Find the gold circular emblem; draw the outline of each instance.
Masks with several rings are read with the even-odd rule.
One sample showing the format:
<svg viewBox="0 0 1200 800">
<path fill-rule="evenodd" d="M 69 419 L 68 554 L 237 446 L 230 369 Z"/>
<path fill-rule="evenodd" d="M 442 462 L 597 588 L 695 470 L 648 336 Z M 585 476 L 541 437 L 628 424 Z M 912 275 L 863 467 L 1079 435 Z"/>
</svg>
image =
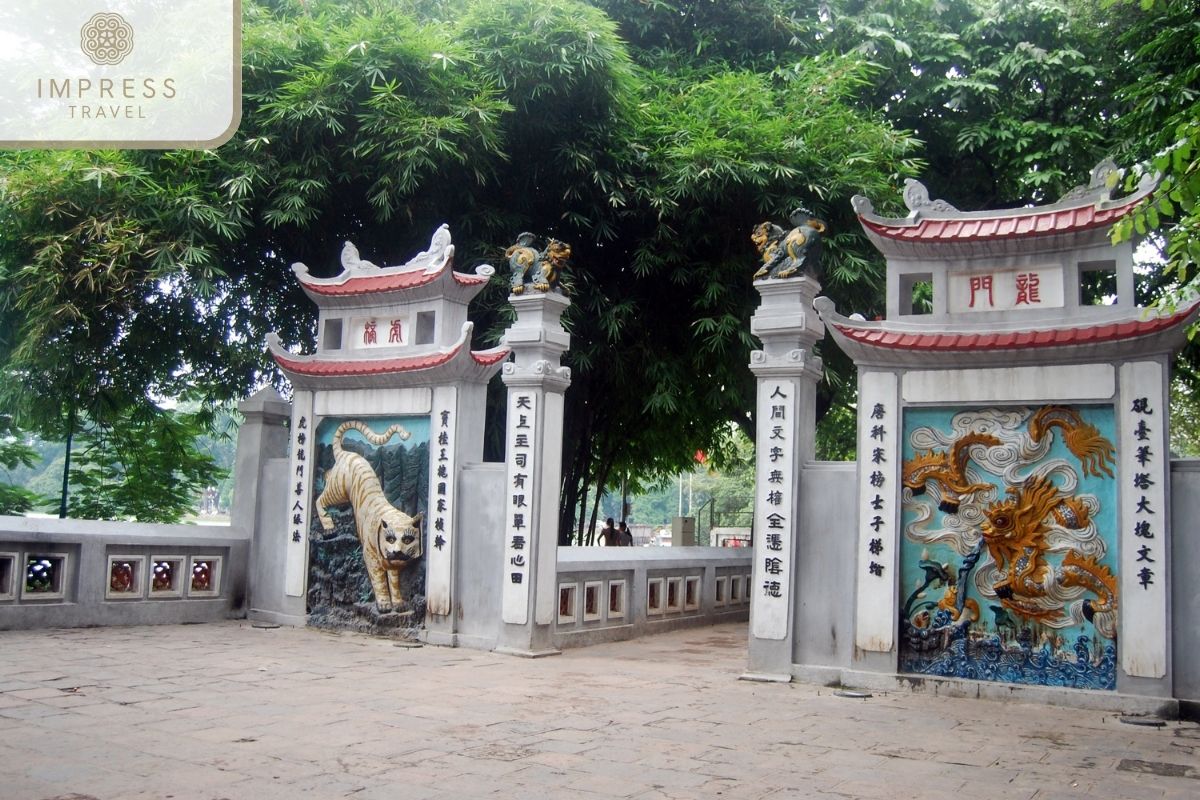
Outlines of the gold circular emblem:
<svg viewBox="0 0 1200 800">
<path fill-rule="evenodd" d="M 81 50 L 97 65 L 115 65 L 124 60 L 133 49 L 133 30 L 129 23 L 119 14 L 111 12 L 101 12 L 94 15 L 81 27 Z"/>
</svg>

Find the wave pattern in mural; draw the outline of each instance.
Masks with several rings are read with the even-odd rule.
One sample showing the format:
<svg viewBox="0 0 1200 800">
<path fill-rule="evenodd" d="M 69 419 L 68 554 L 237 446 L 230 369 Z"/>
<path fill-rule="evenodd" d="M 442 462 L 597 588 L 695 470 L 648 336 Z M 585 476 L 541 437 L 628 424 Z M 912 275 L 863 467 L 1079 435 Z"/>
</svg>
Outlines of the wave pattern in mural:
<svg viewBox="0 0 1200 800">
<path fill-rule="evenodd" d="M 907 409 L 904 421 L 902 500 L 900 671 L 949 677 L 1076 688 L 1115 689 L 1118 605 L 1116 562 L 1116 484 L 1113 474 L 1113 409 L 1108 406 L 1048 406 L 1012 409 Z"/>
<path fill-rule="evenodd" d="M 310 531 L 309 623 L 319 627 L 348 628 L 376 633 L 421 627 L 425 614 L 424 562 L 425 540 L 423 521 L 428 502 L 429 422 L 426 416 L 356 419 L 327 418 L 318 425 L 315 450 L 314 506 Z"/>
</svg>

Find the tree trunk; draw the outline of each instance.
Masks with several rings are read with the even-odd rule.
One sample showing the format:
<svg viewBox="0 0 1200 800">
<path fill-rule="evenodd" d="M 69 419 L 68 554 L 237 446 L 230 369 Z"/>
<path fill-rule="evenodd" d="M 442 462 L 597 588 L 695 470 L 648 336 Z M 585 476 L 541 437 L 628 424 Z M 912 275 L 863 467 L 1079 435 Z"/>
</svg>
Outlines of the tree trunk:
<svg viewBox="0 0 1200 800">
<path fill-rule="evenodd" d="M 595 541 L 597 519 L 598 515 L 598 507 L 604 495 L 603 490 L 598 488 L 594 502 L 592 506 L 592 511 L 590 517 L 590 522 L 588 534 L 589 545 Z"/>
<path fill-rule="evenodd" d="M 68 512 L 69 484 L 69 475 L 73 438 L 76 422 L 76 409 L 73 402 L 69 409 L 67 421 L 67 427 L 65 439 L 65 452 L 60 499 L 59 518 L 63 519 L 67 518 Z"/>
<path fill-rule="evenodd" d="M 581 420 L 568 415 L 564 426 L 564 442 L 576 443 L 569 459 L 569 465 L 564 471 L 562 485 L 563 489 L 559 512 L 559 545 L 569 545 L 574 541 L 583 544 L 583 522 L 586 508 L 588 467 L 591 461 L 590 414 Z"/>
<path fill-rule="evenodd" d="M 611 456 L 601 463 L 597 476 L 596 485 L 597 490 L 595 499 L 592 508 L 588 538 L 590 543 L 594 541 L 599 505 L 604 495 L 604 489 L 607 483 L 608 477 L 611 471 L 614 459 Z"/>
<path fill-rule="evenodd" d="M 558 512 L 558 546 L 569 546 L 573 544 L 575 524 L 573 510 L 576 504 L 576 499 L 578 492 L 578 487 L 571 479 L 570 470 L 564 470 L 560 481 L 560 506 Z"/>
<path fill-rule="evenodd" d="M 621 488 L 621 510 L 620 514 L 622 522 L 626 522 L 628 517 L 629 508 L 628 477 L 628 471 L 626 471 L 622 477 Z"/>
<path fill-rule="evenodd" d="M 577 538 L 581 545 L 585 544 L 590 547 L 594 542 L 592 533 L 587 533 L 585 537 L 587 514 L 586 512 L 589 494 L 589 486 L 585 481 L 579 494 L 578 533 Z"/>
</svg>

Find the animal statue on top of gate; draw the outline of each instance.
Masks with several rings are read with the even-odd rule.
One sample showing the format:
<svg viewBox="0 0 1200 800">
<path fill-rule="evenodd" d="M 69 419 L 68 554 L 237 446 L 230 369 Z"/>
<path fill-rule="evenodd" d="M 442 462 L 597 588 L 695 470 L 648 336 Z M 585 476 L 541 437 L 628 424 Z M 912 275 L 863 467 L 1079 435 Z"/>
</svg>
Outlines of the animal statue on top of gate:
<svg viewBox="0 0 1200 800">
<path fill-rule="evenodd" d="M 770 222 L 762 222 L 753 229 L 751 237 L 762 259 L 762 266 L 753 276 L 755 280 L 766 278 L 786 279 L 794 276 L 798 273 L 818 281 L 821 276 L 821 241 L 827 227 L 825 223 L 815 218 L 811 212 L 802 207 L 792 212 L 789 219 L 794 227 L 787 231 Z"/>
<path fill-rule="evenodd" d="M 564 292 L 562 280 L 565 271 L 568 267 L 571 254 L 571 246 L 552 238 L 548 239 L 545 249 L 538 251 L 535 246 L 536 238 L 534 234 L 524 231 L 518 237 L 516 243 L 506 249 L 505 256 L 508 260 L 511 272 L 511 293 L 515 295 L 523 294 L 528 289 L 543 292 L 557 291 Z"/>
</svg>

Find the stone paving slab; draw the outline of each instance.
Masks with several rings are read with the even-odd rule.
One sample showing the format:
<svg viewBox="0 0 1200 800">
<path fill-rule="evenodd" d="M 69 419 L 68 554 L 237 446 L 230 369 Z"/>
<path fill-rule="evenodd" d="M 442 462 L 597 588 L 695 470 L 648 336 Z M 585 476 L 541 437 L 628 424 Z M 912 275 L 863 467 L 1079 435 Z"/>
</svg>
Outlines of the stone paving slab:
<svg viewBox="0 0 1200 800">
<path fill-rule="evenodd" d="M 892 693 L 844 699 L 825 686 L 740 682 L 746 659 L 746 625 L 730 624 L 575 650 L 539 661 L 439 647 L 403 648 L 386 639 L 230 622 L 206 625 L 0 632 L 0 800 L 292 800 L 296 798 L 440 800 L 483 798 L 628 798 L 632 800 L 832 798 L 1057 800 L 1061 798 L 1200 798 L 1200 725 L 1173 721 L 1160 728 L 1124 725 L 1115 714 L 1017 703 Z"/>
</svg>

